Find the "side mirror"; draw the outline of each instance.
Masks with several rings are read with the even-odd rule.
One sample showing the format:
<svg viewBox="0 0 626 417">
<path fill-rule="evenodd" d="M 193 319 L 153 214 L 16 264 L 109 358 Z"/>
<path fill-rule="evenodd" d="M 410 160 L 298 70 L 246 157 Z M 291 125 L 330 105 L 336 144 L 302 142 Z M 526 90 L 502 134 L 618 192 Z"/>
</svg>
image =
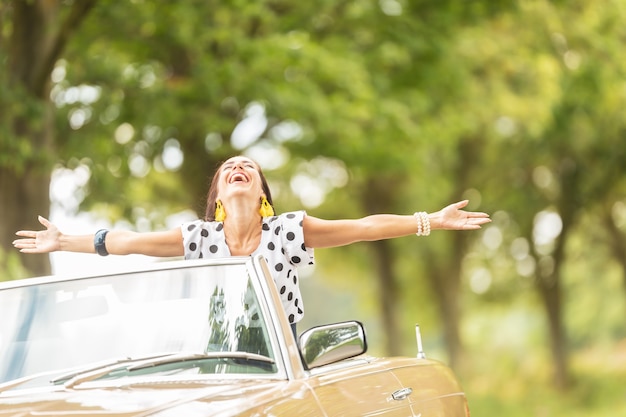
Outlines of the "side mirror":
<svg viewBox="0 0 626 417">
<path fill-rule="evenodd" d="M 365 353 L 367 349 L 365 330 L 362 324 L 356 320 L 314 327 L 302 333 L 299 338 L 300 352 L 306 367 L 310 369 L 333 363 Z"/>
</svg>

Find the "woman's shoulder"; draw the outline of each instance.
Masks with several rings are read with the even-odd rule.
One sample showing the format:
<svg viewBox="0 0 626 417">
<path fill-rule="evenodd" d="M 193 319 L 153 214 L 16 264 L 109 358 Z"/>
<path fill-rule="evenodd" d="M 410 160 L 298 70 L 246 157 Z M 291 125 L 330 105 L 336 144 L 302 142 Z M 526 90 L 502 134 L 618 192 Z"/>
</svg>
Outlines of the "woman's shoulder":
<svg viewBox="0 0 626 417">
<path fill-rule="evenodd" d="M 282 213 L 277 216 L 279 218 L 289 220 L 297 219 L 301 219 L 305 217 L 306 215 L 306 211 L 302 210 L 299 210 L 295 211 L 291 211 Z"/>
<path fill-rule="evenodd" d="M 277 223 L 283 225 L 296 223 L 294 224 L 301 224 L 307 213 L 303 210 L 299 210 L 295 211 L 284 212 L 271 217 L 264 218 L 264 223 L 269 225 Z"/>
<path fill-rule="evenodd" d="M 304 210 L 294 211 L 281 213 L 273 216 L 263 218 L 263 230 L 275 230 L 276 234 L 279 234 L 281 230 L 284 230 L 293 226 L 302 226 L 303 220 L 306 214 Z"/>
<path fill-rule="evenodd" d="M 182 223 L 181 226 L 183 233 L 188 232 L 186 233 L 193 232 L 199 230 L 214 230 L 219 231 L 223 229 L 223 223 L 215 221 L 208 221 L 201 219 L 190 221 Z"/>
</svg>

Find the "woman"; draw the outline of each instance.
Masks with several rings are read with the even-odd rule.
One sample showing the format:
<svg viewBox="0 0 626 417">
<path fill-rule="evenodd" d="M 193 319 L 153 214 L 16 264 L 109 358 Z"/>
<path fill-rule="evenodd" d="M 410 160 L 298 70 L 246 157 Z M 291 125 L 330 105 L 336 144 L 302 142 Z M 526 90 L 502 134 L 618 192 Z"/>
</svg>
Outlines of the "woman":
<svg viewBox="0 0 626 417">
<path fill-rule="evenodd" d="M 215 173 L 208 193 L 205 219 L 190 222 L 170 231 L 143 233 L 99 230 L 95 235 L 66 235 L 41 215 L 38 220 L 47 229 L 40 231 L 17 231 L 17 235 L 23 237 L 12 242 L 23 253 L 44 253 L 58 251 L 97 253 L 104 256 L 110 254 L 140 254 L 163 257 L 183 256 L 187 259 L 230 256 L 247 256 L 261 254 L 265 257 L 272 271 L 290 322 L 293 326 L 303 317 L 303 307 L 296 270 L 299 265 L 314 264 L 313 249 L 341 246 L 360 241 L 371 241 L 411 235 L 428 235 L 431 230 L 475 230 L 491 220 L 486 213 L 462 211 L 469 201 L 462 201 L 448 206 L 437 212 L 429 214 L 422 212 L 411 215 L 377 214 L 358 219 L 325 220 L 306 215 L 304 211 L 274 215 L 270 190 L 258 164 L 249 158 L 238 156 L 226 160 Z"/>
</svg>

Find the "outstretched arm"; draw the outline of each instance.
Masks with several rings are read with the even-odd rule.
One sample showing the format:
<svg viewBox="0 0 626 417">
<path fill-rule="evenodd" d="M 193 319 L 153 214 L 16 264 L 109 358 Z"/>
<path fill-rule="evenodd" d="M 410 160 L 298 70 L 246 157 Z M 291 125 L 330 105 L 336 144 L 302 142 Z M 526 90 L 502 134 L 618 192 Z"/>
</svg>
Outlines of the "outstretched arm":
<svg viewBox="0 0 626 417">
<path fill-rule="evenodd" d="M 183 246 L 182 233 L 179 228 L 168 231 L 144 233 L 140 233 L 129 231 L 110 231 L 106 236 L 106 248 L 108 253 L 120 255 L 133 254 L 139 254 L 162 257 L 183 256 Z M 33 254 L 60 251 L 95 253 L 94 242 L 94 235 L 65 235 L 53 224 L 39 215 L 38 221 L 44 226 L 46 230 L 34 231 L 29 230 L 19 231 L 15 235 L 22 237 L 13 242 L 14 246 L 24 253 L 29 253 Z"/>
<path fill-rule="evenodd" d="M 412 215 L 377 214 L 354 220 L 325 220 L 309 216 L 304 217 L 304 228 L 305 246 L 313 248 L 336 247 L 362 241 L 370 241 L 387 239 L 411 235 L 418 231 L 418 224 L 416 218 Z M 428 214 L 431 230 L 473 230 L 480 229 L 482 225 L 491 221 L 488 214 L 480 212 L 469 212 L 462 210 L 469 202 L 465 200 L 450 205 L 436 212 Z"/>
</svg>

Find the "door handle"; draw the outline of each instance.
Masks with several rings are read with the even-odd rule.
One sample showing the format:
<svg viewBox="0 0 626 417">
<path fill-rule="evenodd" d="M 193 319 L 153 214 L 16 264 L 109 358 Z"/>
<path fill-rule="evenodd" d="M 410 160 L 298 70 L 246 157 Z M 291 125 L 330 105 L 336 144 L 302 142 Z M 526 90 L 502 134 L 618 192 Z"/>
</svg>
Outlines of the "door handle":
<svg viewBox="0 0 626 417">
<path fill-rule="evenodd" d="M 409 395 L 411 395 L 413 391 L 412 388 L 406 387 L 408 388 L 403 388 L 396 391 L 392 393 L 392 397 L 394 400 L 398 400 L 398 401 L 406 399 Z"/>
</svg>

